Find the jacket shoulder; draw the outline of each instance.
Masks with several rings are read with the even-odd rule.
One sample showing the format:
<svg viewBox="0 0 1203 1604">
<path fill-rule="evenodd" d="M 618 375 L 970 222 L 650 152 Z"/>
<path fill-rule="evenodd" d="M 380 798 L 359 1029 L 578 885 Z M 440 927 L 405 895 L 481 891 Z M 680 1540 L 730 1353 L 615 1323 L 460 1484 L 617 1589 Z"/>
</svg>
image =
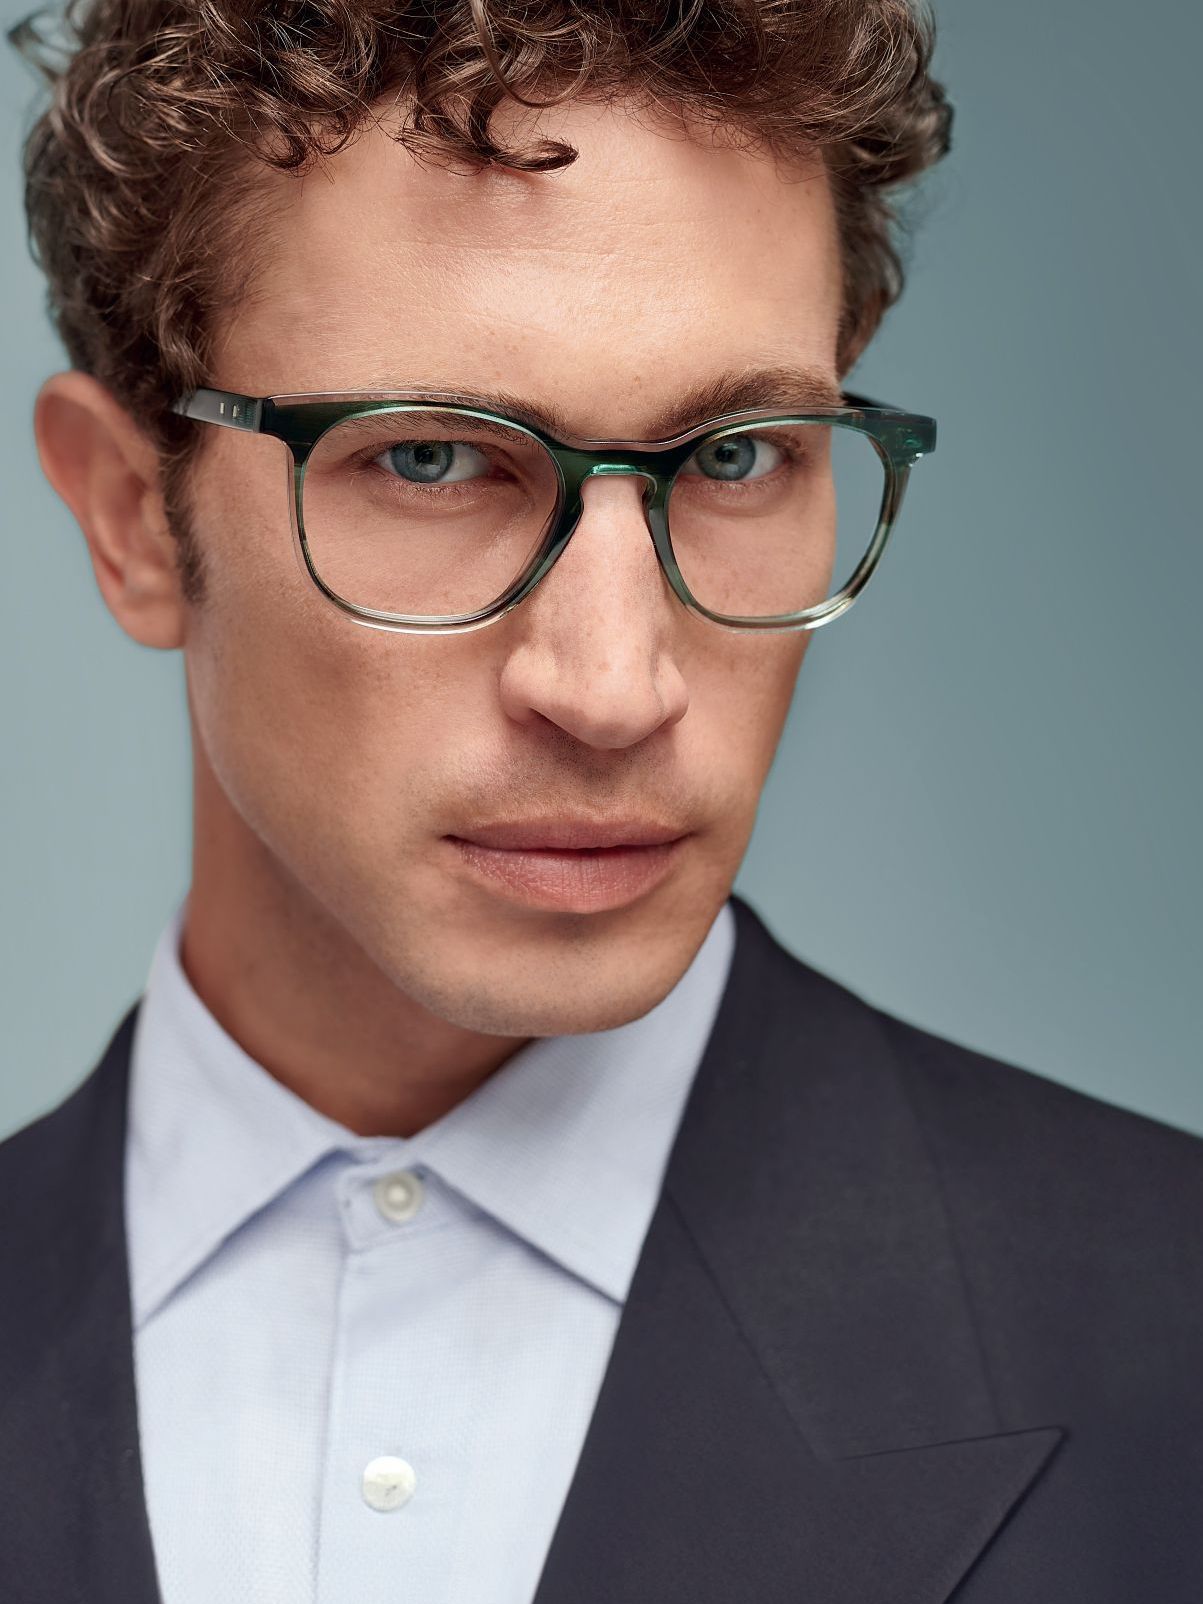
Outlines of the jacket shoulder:
<svg viewBox="0 0 1203 1604">
<path fill-rule="evenodd" d="M 756 995 L 748 997 L 747 1016 L 780 1020 L 780 1048 L 821 1034 L 834 1062 L 853 1052 L 874 1058 L 878 1072 L 899 1080 L 923 1130 L 932 1156 L 949 1179 L 967 1184 L 975 1177 L 1001 1195 L 1014 1191 L 1017 1203 L 1056 1196 L 1064 1207 L 1094 1203 L 1105 1213 L 1119 1204 L 1160 1221 L 1176 1212 L 1193 1224 L 1203 1200 L 1203 1137 L 1113 1103 L 904 1020 L 793 953 L 742 898 L 734 897 L 739 927 L 757 976 Z"/>
<path fill-rule="evenodd" d="M 889 1042 L 897 1066 L 920 1119 L 944 1168 L 952 1167 L 966 1175 L 976 1169 L 1009 1173 L 1017 1188 L 1039 1190 L 1042 1176 L 1066 1205 L 1097 1197 L 1101 1208 L 1122 1189 L 1125 1211 L 1144 1205 L 1160 1216 L 1176 1207 L 1191 1212 L 1203 1202 L 1203 1138 L 1151 1116 L 1130 1110 L 1021 1066 L 958 1043 L 856 999 L 870 1009 Z"/>
<path fill-rule="evenodd" d="M 95 1185 L 109 1183 L 114 1162 L 119 1162 L 124 1135 L 125 1103 L 130 1051 L 138 1007 L 137 1001 L 130 1007 L 113 1032 L 96 1065 L 59 1105 L 0 1142 L 0 1218 L 28 1221 L 56 1219 L 64 1209 L 74 1209 Z M 0 1260 L 29 1239 L 27 1232 L 0 1232 Z"/>
<path fill-rule="evenodd" d="M 882 1072 L 899 1077 L 936 1157 L 966 1173 L 975 1168 L 996 1172 L 1000 1185 L 1009 1174 L 1023 1185 L 1046 1173 L 1064 1189 L 1089 1188 L 1093 1179 L 1146 1183 L 1153 1198 L 1184 1188 L 1183 1206 L 1194 1206 L 1203 1192 L 1203 1137 L 1112 1103 L 904 1020 L 793 953 L 744 900 L 735 898 L 741 934 L 746 938 L 760 985 L 746 1012 L 760 1019 L 776 1014 L 782 1021 L 782 1044 L 820 1034 L 841 1052 L 871 1053 Z"/>
<path fill-rule="evenodd" d="M 1001 1390 L 1019 1396 L 1037 1380 L 1060 1399 L 1090 1399 L 1089 1409 L 1115 1410 L 1126 1420 L 1181 1420 L 1203 1352 L 1203 1139 L 1168 1124 L 1120 1107 L 873 1010 L 887 1038 L 941 1185 L 965 1284 Z"/>
<path fill-rule="evenodd" d="M 1117 1412 L 1130 1423 L 1189 1419 L 1203 1425 L 1193 1403 L 1203 1340 L 1203 1138 L 909 1023 L 796 957 L 755 918 L 746 920 L 768 995 L 777 999 L 780 1053 L 802 1068 L 796 1043 L 820 1036 L 828 1045 L 823 1072 L 837 1085 L 851 1074 L 863 1096 L 880 1080 L 899 1089 L 910 1110 L 942 1200 L 960 1273 L 1003 1413 L 1017 1419 L 1046 1409 L 1068 1411 L 1078 1422 Z"/>
</svg>

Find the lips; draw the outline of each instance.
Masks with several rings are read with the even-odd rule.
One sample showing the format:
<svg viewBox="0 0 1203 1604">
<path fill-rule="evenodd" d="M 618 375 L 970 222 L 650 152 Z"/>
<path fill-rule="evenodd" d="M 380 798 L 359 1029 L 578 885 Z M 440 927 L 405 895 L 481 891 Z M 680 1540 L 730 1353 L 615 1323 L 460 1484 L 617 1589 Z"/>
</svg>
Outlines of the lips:
<svg viewBox="0 0 1203 1604">
<path fill-rule="evenodd" d="M 647 820 L 625 819 L 597 821 L 560 817 L 484 825 L 461 832 L 452 838 L 487 848 L 506 851 L 550 850 L 555 851 L 580 851 L 599 848 L 660 846 L 680 838 L 688 832 L 680 827 Z"/>
<path fill-rule="evenodd" d="M 690 832 L 644 819 L 585 820 L 562 817 L 553 819 L 529 820 L 474 827 L 470 835 L 448 835 L 445 839 L 463 868 L 496 894 L 531 907 L 573 913 L 601 912 L 627 906 L 649 893 L 673 871 Z"/>
</svg>

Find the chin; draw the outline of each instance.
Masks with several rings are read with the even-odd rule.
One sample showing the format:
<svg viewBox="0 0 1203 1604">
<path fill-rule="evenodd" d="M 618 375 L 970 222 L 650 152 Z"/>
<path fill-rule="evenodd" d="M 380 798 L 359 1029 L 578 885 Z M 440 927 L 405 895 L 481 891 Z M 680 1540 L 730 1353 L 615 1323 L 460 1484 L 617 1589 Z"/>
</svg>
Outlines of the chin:
<svg viewBox="0 0 1203 1604">
<path fill-rule="evenodd" d="M 395 974 L 397 984 L 437 1016 L 465 1030 L 497 1036 L 524 1037 L 583 1034 L 616 1028 L 645 1015 L 665 998 L 688 968 L 709 927 L 664 919 L 650 937 L 646 928 L 626 932 L 616 920 L 590 921 L 587 932 L 542 932 L 525 942 L 520 931 L 501 950 L 473 939 L 425 952 L 418 973 Z"/>
<path fill-rule="evenodd" d="M 646 985 L 617 996 L 612 989 L 595 997 L 578 993 L 570 999 L 550 997 L 545 994 L 528 995 L 518 986 L 508 996 L 495 991 L 483 998 L 480 993 L 452 1001 L 443 1016 L 462 1028 L 485 1034 L 518 1038 L 587 1034 L 613 1029 L 642 1017 L 664 999 L 676 981 L 671 980 L 662 987 L 649 989 Z"/>
</svg>

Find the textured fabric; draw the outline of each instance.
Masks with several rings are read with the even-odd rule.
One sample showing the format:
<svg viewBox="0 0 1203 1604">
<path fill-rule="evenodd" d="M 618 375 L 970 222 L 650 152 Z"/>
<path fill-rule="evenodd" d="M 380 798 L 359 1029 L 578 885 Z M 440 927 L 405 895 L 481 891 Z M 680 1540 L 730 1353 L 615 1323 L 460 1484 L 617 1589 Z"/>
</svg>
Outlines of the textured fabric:
<svg viewBox="0 0 1203 1604">
<path fill-rule="evenodd" d="M 725 905 L 684 978 L 649 1015 L 613 1031 L 533 1041 L 449 1113 L 410 1139 L 358 1138 L 298 1099 L 237 1047 L 196 996 L 178 962 L 183 903 L 159 938 L 133 1037 L 126 1162 L 126 1205 L 136 1384 L 147 1505 L 164 1604 L 213 1604 L 214 1599 L 330 1604 L 420 1600 L 422 1604 L 530 1604 L 571 1481 L 681 1114 L 727 978 L 734 938 L 733 911 Z M 397 1456 L 413 1469 L 416 1487 L 404 1506 L 381 1512 L 364 1500 L 363 1471 L 377 1456 Z M 373 1182 L 402 1169 L 422 1181 L 422 1203 L 411 1219 L 394 1222 L 374 1202 Z"/>
</svg>

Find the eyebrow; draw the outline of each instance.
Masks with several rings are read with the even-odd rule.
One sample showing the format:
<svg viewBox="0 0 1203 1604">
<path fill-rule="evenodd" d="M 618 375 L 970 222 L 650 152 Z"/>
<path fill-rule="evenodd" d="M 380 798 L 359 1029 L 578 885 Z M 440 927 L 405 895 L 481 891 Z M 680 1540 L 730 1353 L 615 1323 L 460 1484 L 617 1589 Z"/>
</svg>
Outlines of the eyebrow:
<svg viewBox="0 0 1203 1604">
<path fill-rule="evenodd" d="M 695 383 L 648 418 L 640 437 L 650 442 L 668 439 L 706 421 L 730 413 L 766 408 L 807 410 L 847 404 L 838 381 L 817 367 L 785 365 L 723 373 Z M 363 389 L 397 393 L 418 391 L 436 395 L 449 404 L 480 407 L 515 419 L 559 439 L 590 439 L 574 428 L 562 409 L 505 390 L 465 392 L 438 385 L 399 384 L 388 376 L 375 376 L 366 382 Z"/>
</svg>

